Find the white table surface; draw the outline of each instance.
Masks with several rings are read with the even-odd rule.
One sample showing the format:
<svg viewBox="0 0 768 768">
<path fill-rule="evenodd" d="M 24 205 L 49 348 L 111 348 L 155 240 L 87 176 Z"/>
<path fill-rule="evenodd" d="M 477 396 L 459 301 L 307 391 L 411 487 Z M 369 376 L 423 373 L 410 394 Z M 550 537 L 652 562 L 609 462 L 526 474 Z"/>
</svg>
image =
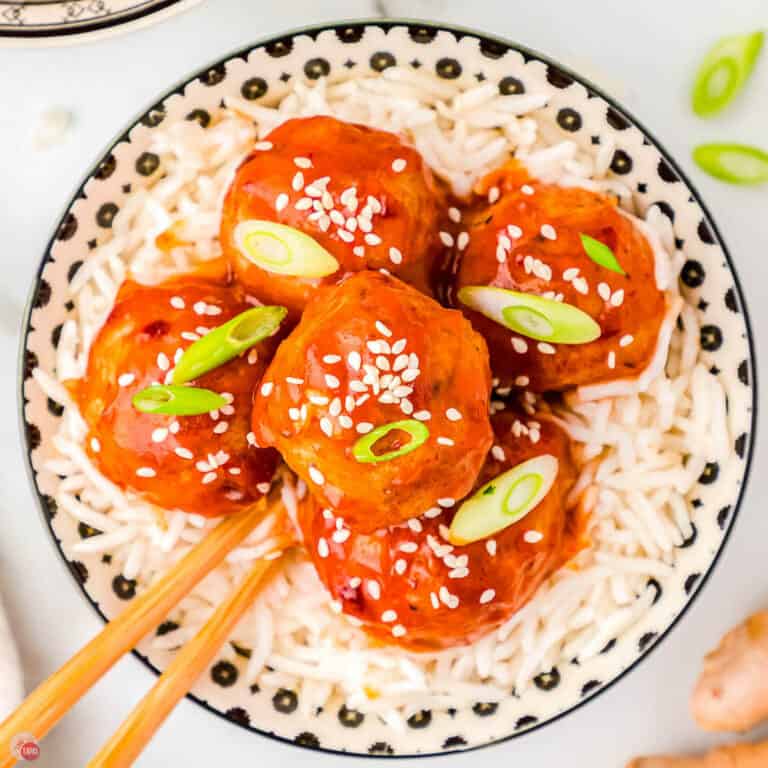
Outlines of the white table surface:
<svg viewBox="0 0 768 768">
<path fill-rule="evenodd" d="M 29 689 L 61 664 L 99 629 L 101 624 L 55 556 L 32 499 L 19 446 L 16 411 L 16 354 L 20 319 L 30 282 L 56 219 L 87 168 L 131 118 L 171 84 L 223 54 L 269 34 L 314 22 L 388 14 L 445 21 L 492 31 L 542 51 L 590 77 L 639 116 L 682 164 L 710 206 L 735 259 L 751 310 L 760 360 L 768 359 L 768 188 L 744 190 L 721 185 L 699 172 L 690 161 L 690 147 L 705 140 L 735 140 L 768 146 L 768 57 L 765 53 L 747 94 L 722 117 L 705 123 L 693 118 L 686 104 L 692 70 L 706 46 L 720 35 L 768 26 L 766 0 L 733 0 L 729 4 L 688 0 L 642 0 L 623 4 L 608 0 L 497 0 L 279 0 L 206 0 L 202 5 L 151 28 L 72 48 L 25 50 L 0 48 L 0 181 L 0 353 L 5 363 L 0 366 L 0 488 L 0 582 L 19 642 Z M 686 703 L 703 654 L 731 624 L 768 602 L 765 560 L 768 520 L 761 501 L 768 496 L 768 474 L 762 470 L 768 440 L 763 433 L 747 498 L 724 558 L 693 608 L 672 635 L 620 684 L 555 725 L 486 751 L 435 759 L 456 768 L 484 762 L 490 768 L 515 763 L 524 767 L 619 768 L 633 755 L 649 751 L 695 749 L 716 742 L 695 730 Z M 184 700 L 137 763 L 141 766 L 328 766 L 344 759 L 289 747 L 236 728 Z M 38 766 L 81 768 L 154 680 L 136 658 L 125 658 L 44 742 Z M 44 152 L 33 149 L 33 129 L 42 111 L 56 104 L 73 111 L 76 123 L 64 142 Z"/>
</svg>

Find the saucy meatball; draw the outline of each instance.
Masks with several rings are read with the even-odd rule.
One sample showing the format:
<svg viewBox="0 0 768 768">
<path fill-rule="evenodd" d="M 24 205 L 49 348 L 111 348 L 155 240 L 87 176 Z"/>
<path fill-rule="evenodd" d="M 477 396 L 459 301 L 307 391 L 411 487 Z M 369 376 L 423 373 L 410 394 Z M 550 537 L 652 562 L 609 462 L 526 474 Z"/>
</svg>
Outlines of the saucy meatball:
<svg viewBox="0 0 768 768">
<path fill-rule="evenodd" d="M 191 417 L 144 413 L 132 406 L 133 395 L 150 385 L 168 383 L 173 366 L 185 348 L 207 331 L 252 307 L 240 290 L 196 277 L 180 277 L 151 288 L 130 282 L 124 284 L 106 321 L 92 344 L 85 378 L 70 384 L 89 429 L 86 451 L 102 473 L 120 487 L 133 491 L 159 506 L 212 517 L 235 512 L 267 492 L 279 457 L 274 450 L 253 447 L 249 439 L 252 392 L 259 382 L 276 343 L 268 338 L 243 355 L 209 372 L 190 384 L 220 393 L 230 402 L 219 410 Z"/>
<path fill-rule="evenodd" d="M 474 484 L 492 440 L 489 416 L 490 372 L 485 344 L 460 312 L 449 310 L 393 277 L 370 271 L 353 274 L 339 285 L 322 290 L 308 306 L 299 324 L 282 344 L 266 372 L 254 404 L 253 428 L 258 444 L 277 448 L 288 465 L 307 482 L 312 492 L 339 515 L 365 532 L 401 521 L 439 504 L 449 505 L 467 493 Z"/>
<path fill-rule="evenodd" d="M 653 359 L 666 309 L 665 295 L 657 286 L 654 255 L 648 241 L 629 218 L 620 213 L 613 198 L 580 188 L 564 188 L 530 179 L 522 168 L 512 164 L 485 181 L 480 190 L 494 189 L 495 202 L 482 204 L 465 213 L 463 228 L 470 237 L 460 258 L 456 282 L 457 295 L 467 286 L 492 286 L 555 299 L 577 307 L 599 324 L 600 337 L 584 344 L 560 344 L 527 338 L 456 300 L 488 343 L 493 373 L 506 385 L 521 384 L 535 391 L 558 390 L 616 380 L 637 378 Z M 583 234 L 610 248 L 625 275 L 592 261 L 580 240 Z"/>
<path fill-rule="evenodd" d="M 220 241 L 240 280 L 266 302 L 286 306 L 295 320 L 319 286 L 337 282 L 348 272 L 385 268 L 422 291 L 431 294 L 431 282 L 436 259 L 444 251 L 439 238 L 439 219 L 445 203 L 432 175 L 418 152 L 391 133 L 322 116 L 288 120 L 270 133 L 240 166 L 224 202 Z M 339 270 L 320 279 L 273 273 L 254 264 L 237 245 L 235 233 L 239 224 L 248 220 L 269 220 L 295 228 L 311 236 L 338 261 Z"/>
<path fill-rule="evenodd" d="M 522 462 L 548 453 L 558 459 L 558 471 L 549 493 L 528 515 L 489 538 L 456 548 L 447 542 L 447 529 L 455 512 L 440 509 L 399 525 L 366 534 L 337 521 L 333 509 L 307 505 L 302 509 L 300 522 L 306 546 L 320 578 L 344 612 L 361 620 L 369 634 L 417 651 L 435 650 L 469 643 L 503 623 L 532 597 L 545 580 L 583 547 L 581 525 L 577 515 L 565 507 L 576 476 L 567 434 L 553 422 L 505 411 L 492 417 L 496 442 L 478 481 L 480 486 Z"/>
</svg>

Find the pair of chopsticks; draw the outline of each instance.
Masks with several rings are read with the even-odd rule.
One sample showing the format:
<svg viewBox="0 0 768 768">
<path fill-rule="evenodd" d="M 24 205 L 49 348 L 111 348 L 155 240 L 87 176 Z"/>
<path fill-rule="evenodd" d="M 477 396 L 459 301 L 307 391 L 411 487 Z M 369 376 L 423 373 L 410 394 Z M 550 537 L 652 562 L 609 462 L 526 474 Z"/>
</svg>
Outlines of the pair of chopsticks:
<svg viewBox="0 0 768 768">
<path fill-rule="evenodd" d="M 283 513 L 274 511 L 264 498 L 252 506 L 224 520 L 153 585 L 133 600 L 130 605 L 66 663 L 32 692 L 14 713 L 0 724 L 0 768 L 10 768 L 15 762 L 10 749 L 18 734 L 31 734 L 40 741 L 71 707 L 126 653 L 163 620 L 174 606 L 261 522 L 273 512 L 277 533 L 273 552 L 279 552 L 295 544 L 295 539 L 282 529 Z M 277 561 L 262 558 L 256 562 L 245 579 L 215 611 L 196 636 L 180 650 L 149 692 L 136 706 L 117 731 L 88 764 L 88 768 L 120 768 L 131 765 L 173 708 L 200 676 L 239 620 L 258 594 Z"/>
</svg>

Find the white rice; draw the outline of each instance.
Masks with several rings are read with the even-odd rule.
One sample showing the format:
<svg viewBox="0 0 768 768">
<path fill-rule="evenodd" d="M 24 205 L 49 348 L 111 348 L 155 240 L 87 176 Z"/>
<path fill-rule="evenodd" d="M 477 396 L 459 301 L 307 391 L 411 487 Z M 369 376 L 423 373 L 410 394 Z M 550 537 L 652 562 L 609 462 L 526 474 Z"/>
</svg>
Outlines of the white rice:
<svg viewBox="0 0 768 768">
<path fill-rule="evenodd" d="M 723 389 L 698 360 L 699 331 L 695 310 L 682 306 L 682 331 L 674 327 L 681 305 L 675 279 L 682 262 L 667 219 L 652 208 L 642 225 L 656 253 L 658 284 L 670 292 L 670 308 L 656 363 L 642 386 L 594 387 L 576 394 L 554 415 L 581 445 L 584 469 L 577 489 L 595 502 L 589 531 L 593 545 L 576 557 L 576 567 L 560 570 L 529 604 L 473 646 L 425 655 L 372 645 L 354 620 L 341 616 L 304 555 L 294 554 L 237 627 L 231 640 L 252 651 L 243 678 L 266 689 L 291 688 L 300 692 L 301 707 L 309 714 L 333 700 L 364 712 L 376 712 L 395 729 L 413 712 L 501 699 L 566 658 L 589 659 L 648 610 L 654 595 L 647 580 L 667 578 L 675 562 L 675 549 L 692 533 L 690 495 L 712 451 L 725 458 L 730 442 Z M 460 195 L 468 192 L 475 181 L 513 154 L 544 180 L 617 194 L 628 216 L 636 213 L 629 190 L 607 173 L 614 146 L 609 140 L 592 155 L 562 137 L 544 108 L 547 94 L 499 96 L 496 88 L 485 84 L 462 92 L 457 85 L 423 74 L 391 67 L 378 76 L 330 85 L 320 81 L 313 88 L 300 84 L 276 106 L 263 106 L 230 97 L 206 130 L 188 120 L 154 130 L 151 150 L 161 156 L 161 168 L 147 187 L 131 193 L 115 218 L 111 238 L 91 254 L 70 285 L 76 310 L 62 328 L 55 371 L 35 371 L 36 380 L 49 396 L 66 406 L 48 468 L 63 477 L 55 497 L 63 512 L 103 533 L 74 544 L 71 552 L 110 552 L 126 577 L 146 586 L 219 522 L 178 511 L 162 511 L 113 485 L 92 466 L 83 449 L 87 428 L 59 382 L 83 374 L 90 345 L 128 272 L 141 281 L 154 282 L 220 255 L 217 233 L 223 194 L 236 167 L 255 142 L 288 117 L 327 114 L 406 134 L 432 167 Z M 180 604 L 171 617 L 180 627 L 151 641 L 156 649 L 173 649 L 188 640 L 267 548 L 257 530 Z M 170 227 L 193 246 L 179 246 L 167 254 L 156 248 L 155 238 Z M 304 486 L 283 485 L 283 502 L 291 515 Z"/>
</svg>

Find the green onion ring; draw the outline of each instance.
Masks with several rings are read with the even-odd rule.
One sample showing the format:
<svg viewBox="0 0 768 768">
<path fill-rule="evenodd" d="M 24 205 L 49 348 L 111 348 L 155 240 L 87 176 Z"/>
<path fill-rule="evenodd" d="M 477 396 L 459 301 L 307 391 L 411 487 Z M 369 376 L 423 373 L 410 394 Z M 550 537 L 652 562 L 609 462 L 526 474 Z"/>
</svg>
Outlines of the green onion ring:
<svg viewBox="0 0 768 768">
<path fill-rule="evenodd" d="M 227 404 L 227 400 L 217 393 L 206 389 L 182 386 L 164 385 L 153 385 L 138 392 L 133 396 L 132 401 L 134 408 L 143 413 L 173 415 L 200 415 L 217 409 Z"/>
<path fill-rule="evenodd" d="M 696 147 L 693 152 L 694 161 L 706 172 L 717 179 L 730 183 L 744 185 L 759 184 L 768 181 L 768 153 L 751 146 L 735 144 L 708 144 Z"/>
<path fill-rule="evenodd" d="M 711 48 L 700 65 L 693 88 L 691 99 L 694 112 L 701 117 L 709 117 L 723 109 L 742 89 L 753 70 L 763 44 L 764 34 L 761 30 L 751 34 L 724 37 Z"/>
<path fill-rule="evenodd" d="M 313 278 L 320 278 L 336 273 L 340 267 L 339 263 L 330 253 L 311 237 L 298 229 L 268 221 L 258 220 L 246 220 L 238 224 L 234 232 L 234 242 L 239 251 L 251 262 L 262 269 L 275 274 Z"/>
<path fill-rule="evenodd" d="M 225 323 L 212 330 L 188 347 L 175 367 L 172 380 L 174 384 L 182 384 L 197 378 L 203 374 L 220 366 L 241 354 L 260 341 L 274 334 L 287 314 L 286 308 L 281 306 L 260 306 L 243 312 Z"/>
<path fill-rule="evenodd" d="M 590 259 L 595 263 L 609 270 L 625 276 L 626 273 L 619 263 L 610 247 L 603 243 L 585 234 L 580 233 L 580 238 L 585 252 Z"/>
<path fill-rule="evenodd" d="M 488 482 L 460 506 L 450 525 L 448 540 L 454 545 L 462 546 L 491 536 L 524 518 L 541 502 L 551 489 L 557 476 L 559 463 L 556 457 L 550 454 L 544 454 L 522 462 Z"/>
<path fill-rule="evenodd" d="M 601 334 L 601 328 L 592 317 L 575 306 L 535 295 L 489 286 L 465 286 L 458 291 L 458 298 L 462 303 L 492 320 L 522 335 L 536 340 L 564 344 L 583 344 L 596 340 Z"/>
<path fill-rule="evenodd" d="M 426 442 L 430 433 L 428 427 L 422 422 L 412 419 L 408 419 L 389 423 L 376 428 L 356 441 L 352 450 L 354 458 L 361 463 L 377 463 L 389 461 L 412 452 Z M 409 434 L 411 439 L 408 443 L 395 450 L 379 455 L 374 454 L 372 449 L 375 443 L 394 430 L 400 430 Z"/>
</svg>

